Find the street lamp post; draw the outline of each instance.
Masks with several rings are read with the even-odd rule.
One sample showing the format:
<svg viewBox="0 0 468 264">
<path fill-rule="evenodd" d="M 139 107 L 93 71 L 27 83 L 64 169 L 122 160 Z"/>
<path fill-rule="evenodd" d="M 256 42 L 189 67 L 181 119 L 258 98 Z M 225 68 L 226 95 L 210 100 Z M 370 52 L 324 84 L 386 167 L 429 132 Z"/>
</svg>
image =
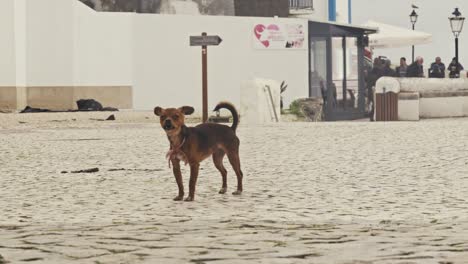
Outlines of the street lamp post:
<svg viewBox="0 0 468 264">
<path fill-rule="evenodd" d="M 465 18 L 461 16 L 461 13 L 458 8 L 455 8 L 455 11 L 451 14 L 453 14 L 453 16 L 449 18 L 451 29 L 455 37 L 455 48 L 456 68 L 456 75 L 459 76 L 460 69 L 459 65 L 458 46 L 458 38 L 462 31 Z"/>
<path fill-rule="evenodd" d="M 415 29 L 415 25 L 417 21 L 418 17 L 418 15 L 414 9 L 413 10 L 410 15 L 410 20 L 412 24 L 412 28 L 414 32 Z M 414 62 L 414 45 L 412 45 L 412 62 Z"/>
</svg>

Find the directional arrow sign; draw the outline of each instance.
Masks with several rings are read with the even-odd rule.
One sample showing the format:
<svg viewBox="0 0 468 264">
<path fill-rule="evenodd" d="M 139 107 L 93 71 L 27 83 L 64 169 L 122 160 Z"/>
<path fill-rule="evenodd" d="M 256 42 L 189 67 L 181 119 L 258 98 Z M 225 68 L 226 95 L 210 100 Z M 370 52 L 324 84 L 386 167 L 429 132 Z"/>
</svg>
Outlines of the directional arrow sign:
<svg viewBox="0 0 468 264">
<path fill-rule="evenodd" d="M 207 122 L 208 116 L 208 93 L 207 64 L 207 60 L 208 46 L 216 46 L 220 44 L 222 40 L 219 36 L 216 35 L 212 36 L 208 36 L 206 32 L 203 32 L 201 36 L 190 36 L 190 46 L 201 46 L 202 54 L 202 98 L 203 102 L 202 106 L 203 110 L 203 114 L 202 119 L 203 123 Z"/>
<path fill-rule="evenodd" d="M 213 36 L 190 36 L 190 46 L 215 46 L 219 45 L 222 41 L 222 40 L 219 36 L 215 35 Z"/>
</svg>

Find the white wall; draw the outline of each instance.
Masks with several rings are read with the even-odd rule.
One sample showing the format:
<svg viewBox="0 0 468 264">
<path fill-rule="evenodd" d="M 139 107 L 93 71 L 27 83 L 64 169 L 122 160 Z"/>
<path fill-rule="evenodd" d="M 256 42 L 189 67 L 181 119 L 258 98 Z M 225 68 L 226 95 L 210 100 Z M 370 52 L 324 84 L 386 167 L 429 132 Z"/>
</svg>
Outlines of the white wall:
<svg viewBox="0 0 468 264">
<path fill-rule="evenodd" d="M 280 81 L 285 80 L 289 86 L 284 95 L 286 107 L 294 99 L 308 96 L 308 48 L 297 50 L 288 49 L 280 50 L 258 50 L 253 47 L 253 26 L 257 23 L 281 22 L 285 19 L 215 16 L 193 16 L 115 13 L 96 13 L 76 0 L 0 0 L 0 28 L 6 41 L 0 42 L 1 66 L 0 85 L 55 86 L 106 86 L 132 85 L 134 89 L 134 109 L 152 109 L 155 105 L 174 106 L 186 104 L 201 108 L 201 47 L 189 47 L 189 35 L 199 35 L 203 31 L 221 36 L 224 40 L 219 47 L 209 47 L 208 54 L 209 109 L 219 101 L 228 100 L 240 106 L 240 89 L 242 82 L 256 78 L 274 79 Z M 288 22 L 304 22 L 304 20 L 288 20 Z M 307 36 L 303 46 L 308 47 Z M 306 27 L 305 36 L 309 35 Z"/>
<path fill-rule="evenodd" d="M 456 97 L 442 97 L 426 98 L 422 98 L 419 100 L 420 108 L 419 112 L 421 118 L 432 118 L 455 117 L 461 117 L 468 116 L 468 97 L 462 96 Z"/>
<path fill-rule="evenodd" d="M 26 64 L 27 72 L 27 85 L 42 86 L 73 84 L 73 60 L 74 56 L 73 49 L 73 1 L 67 0 L 35 0 L 33 1 L 27 1 L 26 10 L 26 18 L 27 36 L 26 49 L 27 59 Z"/>
<path fill-rule="evenodd" d="M 132 36 L 133 14 L 129 13 L 97 13 L 80 2 L 72 0 L 0 0 L 0 30 L 2 37 L 0 44 L 0 86 L 66 86 L 81 85 L 95 86 L 104 85 L 108 86 L 131 85 L 133 78 L 132 64 L 133 44 Z"/>
<path fill-rule="evenodd" d="M 314 18 L 321 20 L 328 21 L 329 14 L 328 5 L 328 0 L 314 0 L 314 9 L 315 11 L 313 19 Z"/>
<path fill-rule="evenodd" d="M 133 42 L 132 37 L 133 13 L 107 13 L 103 12 L 99 13 L 92 10 L 78 1 L 74 1 L 74 18 L 73 22 L 74 28 L 74 61 L 73 68 L 74 84 L 80 86 L 97 86 L 102 85 L 106 86 L 131 85 L 133 80 L 132 73 Z"/>
<path fill-rule="evenodd" d="M 336 0 L 336 13 L 337 13 L 336 17 L 336 21 L 342 23 L 348 23 L 349 21 L 349 12 L 348 14 L 349 8 L 348 9 L 349 3 L 349 1 L 347 0 Z"/>
<path fill-rule="evenodd" d="M 290 17 L 310 19 L 324 21 L 328 21 L 328 0 L 314 0 L 314 9 L 312 10 L 305 9 L 307 10 L 300 9 L 298 10 L 291 9 L 290 12 Z"/>
<path fill-rule="evenodd" d="M 1 37 L 0 46 L 0 86 L 15 86 L 16 82 L 15 42 L 14 23 L 14 0 L 0 0 L 0 33 Z"/>
<path fill-rule="evenodd" d="M 14 31 L 15 40 L 14 38 L 15 54 L 16 86 L 26 87 L 27 78 L 27 50 L 26 46 L 27 40 L 27 28 L 26 24 L 27 19 L 26 0 L 13 0 L 15 5 L 14 18 L 14 24 L 15 22 Z"/>
<path fill-rule="evenodd" d="M 222 100 L 232 101 L 236 105 L 240 105 L 240 89 L 242 82 L 257 77 L 285 81 L 289 84 L 288 89 L 285 93 L 285 103 L 286 107 L 295 98 L 308 96 L 308 56 L 307 49 L 297 50 L 255 50 L 252 45 L 253 37 L 253 26 L 257 23 L 273 23 L 273 18 L 222 17 L 196 16 L 153 15 L 142 14 L 135 16 L 134 31 L 134 108 L 139 109 L 152 109 L 155 105 L 168 106 L 180 106 L 184 104 L 192 104 L 198 111 L 201 107 L 201 47 L 189 47 L 189 35 L 198 35 L 204 31 L 211 35 L 219 35 L 223 40 L 220 46 L 208 48 L 208 74 L 209 108 L 212 109 L 216 103 Z M 307 42 L 303 44 L 307 47 Z"/>
</svg>

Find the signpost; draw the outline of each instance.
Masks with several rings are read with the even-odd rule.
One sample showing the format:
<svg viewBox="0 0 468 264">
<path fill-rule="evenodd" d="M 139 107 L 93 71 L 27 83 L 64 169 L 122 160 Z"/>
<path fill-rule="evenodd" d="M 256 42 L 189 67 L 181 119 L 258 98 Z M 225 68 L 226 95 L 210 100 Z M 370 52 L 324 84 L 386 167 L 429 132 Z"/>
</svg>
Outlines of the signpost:
<svg viewBox="0 0 468 264">
<path fill-rule="evenodd" d="M 203 108 L 203 113 L 202 122 L 204 123 L 207 121 L 208 117 L 207 90 L 207 46 L 217 46 L 223 41 L 220 37 L 216 35 L 212 36 L 208 36 L 204 31 L 201 36 L 190 36 L 190 46 L 202 46 L 202 86 Z"/>
</svg>

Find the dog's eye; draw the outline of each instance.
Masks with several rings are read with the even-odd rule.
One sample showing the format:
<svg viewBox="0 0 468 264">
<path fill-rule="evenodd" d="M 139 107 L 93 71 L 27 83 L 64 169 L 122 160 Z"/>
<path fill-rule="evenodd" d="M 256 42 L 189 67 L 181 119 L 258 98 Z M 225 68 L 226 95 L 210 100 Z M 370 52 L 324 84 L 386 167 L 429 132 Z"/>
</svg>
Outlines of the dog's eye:
<svg viewBox="0 0 468 264">
<path fill-rule="evenodd" d="M 159 118 L 164 119 L 166 119 L 166 117 L 167 116 L 163 115 Z"/>
<path fill-rule="evenodd" d="M 178 115 L 174 115 L 173 118 L 175 120 L 176 120 L 180 117 Z"/>
</svg>

